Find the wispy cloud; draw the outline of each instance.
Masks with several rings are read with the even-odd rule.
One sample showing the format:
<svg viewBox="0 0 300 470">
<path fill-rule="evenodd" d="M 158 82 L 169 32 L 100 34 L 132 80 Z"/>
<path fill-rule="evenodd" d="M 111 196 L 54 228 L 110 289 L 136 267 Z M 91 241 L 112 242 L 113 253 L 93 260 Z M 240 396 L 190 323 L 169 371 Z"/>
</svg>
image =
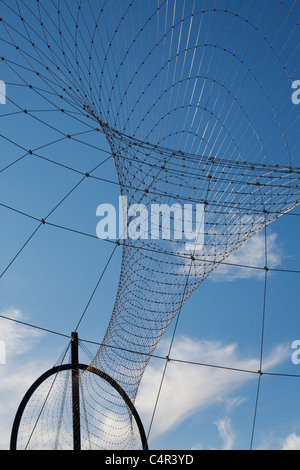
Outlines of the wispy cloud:
<svg viewBox="0 0 300 470">
<path fill-rule="evenodd" d="M 231 418 L 227 417 L 217 421 L 215 424 L 216 424 L 218 428 L 219 434 L 224 443 L 222 450 L 233 450 L 236 439 L 236 436 L 232 428 Z"/>
<path fill-rule="evenodd" d="M 6 348 L 7 361 L 11 361 L 18 356 L 22 355 L 29 351 L 32 347 L 33 343 L 37 341 L 41 338 L 42 334 L 41 332 L 34 329 L 29 328 L 24 325 L 19 324 L 17 325 L 13 322 L 0 318 L 0 340 L 4 341 Z M 0 311 L 0 315 L 16 320 L 23 321 L 27 320 L 19 309 L 11 308 L 5 311 Z"/>
<path fill-rule="evenodd" d="M 263 232 L 259 232 L 247 241 L 226 259 L 226 262 L 233 265 L 222 264 L 210 275 L 210 280 L 215 281 L 230 282 L 239 279 L 261 279 L 264 275 L 264 271 L 250 268 L 241 267 L 239 266 L 261 267 L 265 267 L 265 236 Z M 281 265 L 283 252 L 276 233 L 271 233 L 267 235 L 267 252 L 268 268 L 277 268 Z"/>
<path fill-rule="evenodd" d="M 171 362 L 168 367 L 153 426 L 151 436 L 154 439 L 170 430 L 175 428 L 197 411 L 221 402 L 226 405 L 231 394 L 249 381 L 255 379 L 256 375 L 247 373 L 201 366 Z M 224 366 L 244 370 L 259 371 L 259 358 L 251 357 L 242 357 L 236 344 L 223 344 L 219 342 L 196 340 L 186 337 L 182 337 L 177 340 L 172 352 L 172 357 L 182 360 L 199 362 L 207 364 Z M 137 406 L 147 427 L 151 418 L 164 365 L 150 364 L 144 376 L 137 402 Z M 264 361 L 265 368 L 269 370 L 286 359 L 286 348 L 279 346 Z M 220 423 L 219 431 L 226 431 L 225 423 Z M 238 403 L 242 403 L 243 397 L 239 397 Z"/>
<path fill-rule="evenodd" d="M 240 279 L 260 279 L 264 277 L 265 273 L 264 268 L 267 262 L 268 268 L 277 268 L 281 266 L 284 253 L 282 244 L 280 243 L 278 234 L 269 231 L 266 238 L 264 231 L 260 231 L 247 240 L 238 248 L 229 255 L 220 265 L 215 267 L 218 258 L 213 254 L 206 251 L 205 244 L 202 250 L 195 252 L 183 248 L 176 253 L 188 258 L 182 259 L 182 264 L 180 269 L 180 273 L 188 274 L 192 277 L 200 279 L 208 275 L 210 280 L 216 282 L 231 282 Z M 195 259 L 191 265 L 190 255 L 194 255 Z M 266 251 L 267 253 L 267 261 L 266 258 Z"/>
<path fill-rule="evenodd" d="M 300 450 L 300 436 L 299 436 L 295 433 L 291 433 L 282 443 L 281 451 L 282 450 L 287 451 L 296 450 Z"/>
<path fill-rule="evenodd" d="M 41 360 L 29 358 L 25 363 L 21 360 L 25 354 L 30 353 L 33 348 L 43 336 L 41 332 L 34 330 L 22 325 L 17 325 L 13 322 L 8 321 L 0 318 L 0 339 L 5 343 L 6 355 L 6 364 L 0 366 L 0 449 L 4 450 L 8 448 L 13 420 L 19 404 L 24 394 L 41 373 Z M 11 308 L 5 311 L 1 311 L 0 314 L 7 317 L 22 321 L 26 320 L 21 311 L 17 309 Z"/>
</svg>

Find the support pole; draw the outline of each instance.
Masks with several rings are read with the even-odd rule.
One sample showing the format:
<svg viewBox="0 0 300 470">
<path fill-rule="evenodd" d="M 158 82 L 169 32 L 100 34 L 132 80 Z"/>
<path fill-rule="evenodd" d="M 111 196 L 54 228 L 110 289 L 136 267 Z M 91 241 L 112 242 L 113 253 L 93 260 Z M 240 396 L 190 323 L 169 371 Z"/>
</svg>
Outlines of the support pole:
<svg viewBox="0 0 300 470">
<path fill-rule="evenodd" d="M 80 413 L 80 398 L 79 375 L 79 371 L 78 367 L 79 361 L 79 355 L 78 351 L 79 347 L 78 337 L 78 333 L 73 332 L 71 336 L 72 340 L 71 347 L 71 362 L 74 367 L 72 369 L 72 399 L 73 421 L 73 446 L 74 450 L 81 450 L 81 436 Z"/>
</svg>

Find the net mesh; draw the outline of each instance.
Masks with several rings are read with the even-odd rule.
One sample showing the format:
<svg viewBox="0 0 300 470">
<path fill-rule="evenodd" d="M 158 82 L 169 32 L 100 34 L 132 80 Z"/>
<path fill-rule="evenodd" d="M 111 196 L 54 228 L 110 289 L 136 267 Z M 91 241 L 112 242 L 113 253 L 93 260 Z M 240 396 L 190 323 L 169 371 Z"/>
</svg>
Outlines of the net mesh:
<svg viewBox="0 0 300 470">
<path fill-rule="evenodd" d="M 136 0 L 100 1 L 2 1 L 1 41 L 5 48 L 4 62 L 14 74 L 19 84 L 30 90 L 34 101 L 49 111 L 38 120 L 49 130 L 56 128 L 50 110 L 63 114 L 67 122 L 82 122 L 106 136 L 116 165 L 125 208 L 134 206 L 139 217 L 132 237 L 120 237 L 123 248 L 120 282 L 112 315 L 102 346 L 91 363 L 118 382 L 134 402 L 147 364 L 165 330 L 193 292 L 229 255 L 257 232 L 299 204 L 298 114 L 291 102 L 291 86 L 299 65 L 299 29 L 297 3 L 291 0 L 277 1 Z M 121 399 L 87 371 L 81 377 L 85 406 L 86 446 L 132 448 L 140 445 L 130 413 Z M 29 442 L 42 444 L 38 438 L 51 422 L 59 424 L 59 435 L 49 428 L 47 443 L 63 448 L 70 444 L 70 423 L 65 427 L 63 415 L 54 419 L 51 413 L 58 413 L 70 395 L 70 385 L 65 377 L 56 383 L 54 397 L 38 417 L 38 423 Z M 176 211 L 186 207 L 184 222 L 195 232 L 196 204 L 202 207 L 201 229 L 192 241 L 163 237 L 163 215 L 169 215 L 170 228 L 174 228 Z M 22 95 L 12 101 L 20 113 L 30 114 L 22 102 Z M 59 129 L 62 139 L 71 139 L 66 126 Z M 130 216 L 125 229 L 133 228 Z"/>
</svg>

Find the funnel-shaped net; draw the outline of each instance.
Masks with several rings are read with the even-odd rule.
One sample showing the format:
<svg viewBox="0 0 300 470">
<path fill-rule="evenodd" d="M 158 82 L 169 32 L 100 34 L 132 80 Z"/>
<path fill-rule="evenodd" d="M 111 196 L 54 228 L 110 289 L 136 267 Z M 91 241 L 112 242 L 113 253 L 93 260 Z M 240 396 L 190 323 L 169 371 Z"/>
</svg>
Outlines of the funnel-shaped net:
<svg viewBox="0 0 300 470">
<path fill-rule="evenodd" d="M 3 3 L 8 18 L 2 23 L 2 36 L 18 59 L 9 65 L 19 73 L 24 72 L 24 81 L 56 108 L 61 108 L 61 100 L 99 126 L 106 136 L 115 160 L 125 209 L 134 205 L 139 222 L 131 237 L 120 236 L 124 247 L 119 287 L 113 312 L 104 343 L 91 364 L 112 376 L 134 401 L 149 358 L 169 324 L 195 289 L 236 249 L 259 230 L 299 204 L 300 200 L 297 109 L 291 101 L 292 83 L 298 70 L 299 56 L 298 44 L 299 32 L 297 3 L 293 1 L 173 0 L 87 1 L 51 1 Z M 131 418 L 121 400 L 109 397 L 94 378 L 89 378 L 87 388 L 90 417 L 101 407 L 108 434 L 103 438 L 103 426 L 93 426 L 94 446 L 100 438 L 109 448 L 117 429 L 126 429 L 113 444 L 124 448 L 133 446 Z M 180 212 L 184 223 L 190 227 L 184 234 L 194 232 L 195 238 L 174 237 L 174 228 Z M 171 238 L 163 236 L 163 225 L 169 215 Z M 16 14 L 20 20 L 20 32 L 9 26 Z M 195 224 L 197 203 L 201 214 L 198 232 Z M 130 230 L 132 220 L 129 216 L 125 228 Z"/>
<path fill-rule="evenodd" d="M 127 138 L 107 129 L 115 153 L 121 182 L 128 206 L 137 205 L 139 226 L 136 234 L 137 240 L 130 238 L 124 242 L 122 269 L 118 293 L 111 321 L 104 342 L 113 348 L 102 347 L 95 360 L 97 367 L 111 371 L 126 388 L 134 400 L 138 385 L 150 356 L 168 325 L 187 299 L 203 280 L 240 245 L 262 228 L 296 205 L 299 199 L 299 169 L 276 166 L 181 153 L 173 153 L 163 148 L 158 148 Z M 186 212 L 182 225 L 194 222 L 195 239 L 189 242 L 184 236 L 179 240 L 161 239 L 165 223 L 176 224 L 175 218 L 181 215 L 180 208 L 188 208 L 196 203 L 201 204 L 203 209 L 198 213 L 199 231 L 196 230 L 196 210 Z M 160 240 L 152 237 L 157 235 L 156 224 L 159 219 Z M 151 208 L 146 213 L 144 207 Z"/>
</svg>

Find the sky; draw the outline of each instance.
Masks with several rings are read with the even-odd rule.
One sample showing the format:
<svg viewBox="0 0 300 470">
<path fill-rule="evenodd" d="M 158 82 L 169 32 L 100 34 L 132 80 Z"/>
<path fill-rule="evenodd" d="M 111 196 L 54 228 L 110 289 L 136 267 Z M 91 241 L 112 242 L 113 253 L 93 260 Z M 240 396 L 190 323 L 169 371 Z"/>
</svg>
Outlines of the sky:
<svg viewBox="0 0 300 470">
<path fill-rule="evenodd" d="M 35 325 L 66 336 L 35 329 L 0 317 L 0 340 L 5 346 L 5 364 L 0 364 L 0 449 L 8 449 L 12 423 L 19 404 L 27 390 L 36 379 L 60 360 L 69 342 L 67 337 L 75 329 L 84 312 L 79 329 L 80 338 L 101 344 L 109 322 L 117 293 L 122 257 L 122 248 L 118 246 L 106 270 L 114 245 L 96 238 L 97 206 L 106 203 L 116 205 L 120 194 L 117 172 L 105 136 L 94 126 L 88 127 L 89 120 L 77 121 L 74 114 L 51 110 L 46 102 L 26 87 L 7 64 L 0 60 L 0 79 L 6 83 L 7 104 L 0 104 L 1 142 L 0 147 L 0 316 Z M 245 371 L 259 371 L 263 329 L 263 366 L 253 439 L 253 449 L 300 449 L 300 365 L 292 363 L 293 343 L 300 339 L 299 307 L 300 225 L 300 209 L 296 208 L 272 224 L 249 240 L 229 257 L 229 264 L 265 267 L 265 243 L 267 239 L 268 267 L 277 270 L 268 272 L 265 284 L 265 271 L 221 264 L 199 287 L 182 308 L 166 373 L 150 433 L 149 449 L 203 450 L 208 449 L 249 449 L 252 436 L 259 375 Z M 147 431 L 151 423 L 166 360 L 153 357 L 148 365 L 139 390 L 136 405 Z M 163 358 L 168 354 L 173 335 L 173 322 L 160 342 L 154 354 Z M 2 45 L 13 61 L 17 56 L 6 43 Z M 100 179 L 84 178 L 85 172 L 90 172 L 97 166 L 93 174 Z M 104 269 L 105 273 L 90 303 L 90 298 Z M 95 354 L 98 346 L 86 343 L 90 353 Z M 89 362 L 89 357 L 81 350 L 81 362 Z M 57 129 L 70 134 L 72 138 L 61 137 Z M 44 218 L 48 223 L 42 226 L 38 221 Z"/>
<path fill-rule="evenodd" d="M 256 375 L 172 362 L 168 368 L 150 436 L 150 449 L 248 449 L 250 444 L 257 383 Z M 231 267 L 219 268 L 209 280 L 205 281 L 183 308 L 172 352 L 172 358 L 181 360 L 255 371 L 259 369 L 260 343 L 264 278 L 255 271 Z M 0 366 L 1 420 L 0 440 L 2 449 L 7 448 L 12 420 L 22 397 L 32 383 L 57 361 L 67 344 L 67 340 L 1 319 L 1 336 L 6 342 L 6 364 Z M 265 335 L 264 371 L 299 375 L 299 366 L 292 364 L 292 343 L 299 338 L 298 299 L 298 275 L 287 273 L 271 273 L 268 282 Z M 299 448 L 300 435 L 298 398 L 299 394 L 299 378 L 263 376 L 262 380 L 255 435 L 254 448 L 260 449 Z M 54 299 L 45 296 L 49 289 L 31 273 L 25 277 L 21 261 L 1 289 L 1 315 L 68 333 L 74 325 L 71 312 L 64 319 L 58 313 L 51 315 Z M 299 217 L 286 216 L 273 227 L 268 238 L 270 265 L 285 269 L 294 269 L 299 261 Z M 103 286 L 93 303 L 80 337 L 100 342 L 105 322 L 99 318 L 109 305 L 107 297 L 113 298 L 113 287 L 117 283 L 114 275 L 118 268 L 118 262 L 106 275 Z M 164 366 L 163 360 L 153 358 L 146 371 L 137 400 L 137 406 L 147 430 L 151 419 Z M 243 247 L 234 254 L 234 262 L 257 264 L 259 258 L 263 259 L 262 238 L 260 234 L 248 244 L 247 258 Z M 156 354 L 163 357 L 167 354 L 171 338 L 168 331 L 158 347 Z M 286 232 L 285 219 L 290 228 Z M 82 360 L 87 360 L 81 350 Z"/>
</svg>

